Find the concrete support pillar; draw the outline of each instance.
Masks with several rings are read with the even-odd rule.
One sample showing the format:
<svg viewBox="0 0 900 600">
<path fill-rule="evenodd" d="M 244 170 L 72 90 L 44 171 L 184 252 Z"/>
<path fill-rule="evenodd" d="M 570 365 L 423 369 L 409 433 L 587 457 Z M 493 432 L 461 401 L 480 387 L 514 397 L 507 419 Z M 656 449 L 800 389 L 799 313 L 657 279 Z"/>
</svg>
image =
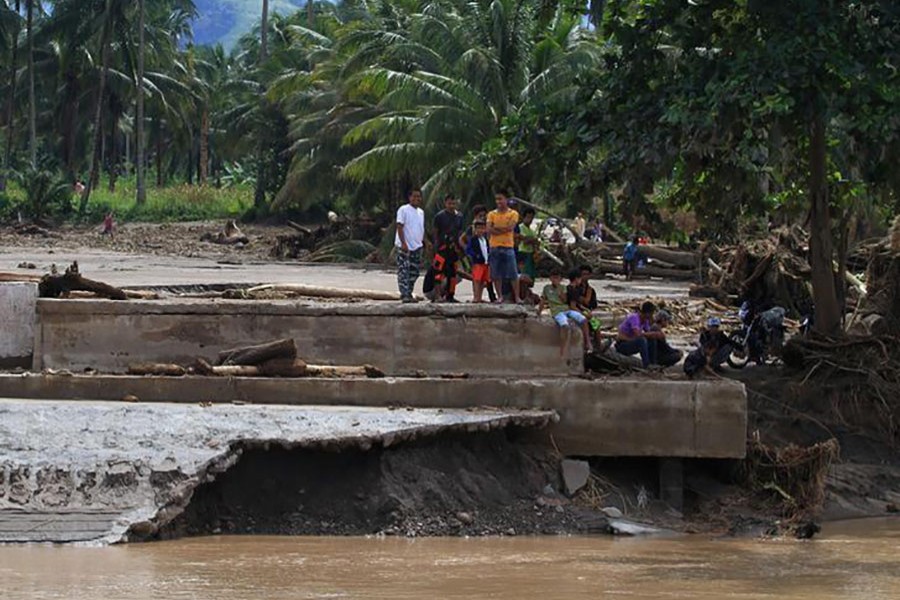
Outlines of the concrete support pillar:
<svg viewBox="0 0 900 600">
<path fill-rule="evenodd" d="M 660 499 L 680 512 L 683 512 L 684 496 L 683 488 L 684 472 L 683 465 L 684 461 L 682 458 L 659 458 L 659 471 Z"/>
<path fill-rule="evenodd" d="M 34 349 L 36 308 L 38 293 L 37 283 L 1 283 L 0 288 L 0 368 L 31 367 Z"/>
</svg>

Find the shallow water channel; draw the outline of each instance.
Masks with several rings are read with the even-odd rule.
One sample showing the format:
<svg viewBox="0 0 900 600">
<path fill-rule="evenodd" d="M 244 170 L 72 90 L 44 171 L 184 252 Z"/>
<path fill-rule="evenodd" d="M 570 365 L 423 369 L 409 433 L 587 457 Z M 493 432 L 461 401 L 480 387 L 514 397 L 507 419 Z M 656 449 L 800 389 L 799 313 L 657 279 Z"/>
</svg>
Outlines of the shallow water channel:
<svg viewBox="0 0 900 600">
<path fill-rule="evenodd" d="M 900 598 L 900 518 L 826 524 L 822 535 L 809 543 L 789 540 L 712 539 L 698 536 L 656 539 L 593 537 L 533 537 L 470 539 L 215 537 L 101 548 L 33 546 L 0 546 L 0 597 L 7 599 L 203 599 L 228 600 L 343 598 L 388 599 L 417 598 L 490 598 L 494 599 L 615 598 L 641 599 L 690 598 L 864 599 L 871 600 Z"/>
</svg>

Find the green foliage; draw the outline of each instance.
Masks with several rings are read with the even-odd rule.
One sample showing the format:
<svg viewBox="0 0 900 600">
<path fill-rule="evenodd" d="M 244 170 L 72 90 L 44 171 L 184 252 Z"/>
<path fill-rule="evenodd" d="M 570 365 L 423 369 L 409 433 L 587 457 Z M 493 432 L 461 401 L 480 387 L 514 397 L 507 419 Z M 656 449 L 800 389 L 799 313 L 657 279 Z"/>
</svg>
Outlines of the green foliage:
<svg viewBox="0 0 900 600">
<path fill-rule="evenodd" d="M 25 216 L 33 219 L 54 218 L 64 218 L 70 216 L 73 210 L 72 202 L 74 193 L 71 185 L 56 174 L 45 170 L 28 170 L 18 175 L 17 182 L 24 194 L 24 201 L 20 204 L 20 208 Z"/>
<path fill-rule="evenodd" d="M 146 204 L 137 205 L 135 201 L 135 182 L 133 178 L 119 179 L 115 193 L 108 190 L 108 182 L 104 180 L 93 195 L 85 213 L 78 218 L 85 223 L 98 223 L 108 212 L 113 212 L 120 222 L 137 221 L 163 222 L 234 218 L 240 217 L 252 206 L 253 188 L 246 186 L 235 186 L 228 188 L 217 188 L 210 186 L 192 186 L 181 184 L 162 188 L 148 187 Z M 29 203 L 27 190 L 18 183 L 9 187 L 6 194 L 0 194 L 0 220 L 4 220 L 4 213 L 10 218 L 20 209 L 24 216 L 33 216 L 27 207 Z M 69 184 L 64 184 L 58 180 L 59 202 L 67 204 L 68 213 L 45 213 L 45 216 L 63 217 L 68 216 L 74 218 L 73 206 L 76 199 Z"/>
</svg>

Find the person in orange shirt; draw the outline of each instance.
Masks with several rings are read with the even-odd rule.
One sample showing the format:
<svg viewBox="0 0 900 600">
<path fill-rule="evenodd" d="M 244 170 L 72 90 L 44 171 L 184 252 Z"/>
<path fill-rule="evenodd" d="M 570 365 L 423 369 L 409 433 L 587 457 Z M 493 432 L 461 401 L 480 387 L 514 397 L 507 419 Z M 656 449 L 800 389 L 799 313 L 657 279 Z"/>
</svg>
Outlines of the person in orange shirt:
<svg viewBox="0 0 900 600">
<path fill-rule="evenodd" d="M 519 213 L 509 207 L 508 195 L 505 190 L 499 190 L 495 195 L 496 209 L 487 214 L 487 229 L 490 236 L 490 272 L 497 296 L 497 303 L 503 303 L 503 285 L 504 281 L 508 282 L 512 290 L 514 302 L 520 304 L 517 264 L 515 250 L 515 237 L 514 232 L 519 220 Z"/>
</svg>

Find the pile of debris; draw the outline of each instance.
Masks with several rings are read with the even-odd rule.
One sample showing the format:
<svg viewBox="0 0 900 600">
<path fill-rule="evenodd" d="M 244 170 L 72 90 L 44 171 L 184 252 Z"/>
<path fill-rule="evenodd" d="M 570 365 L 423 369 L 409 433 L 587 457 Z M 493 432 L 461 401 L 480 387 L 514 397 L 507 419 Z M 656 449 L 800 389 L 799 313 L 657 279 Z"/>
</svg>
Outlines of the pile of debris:
<svg viewBox="0 0 900 600">
<path fill-rule="evenodd" d="M 793 445 L 777 448 L 764 444 L 757 433 L 749 442 L 744 468 L 747 483 L 750 488 L 771 498 L 779 505 L 784 516 L 793 524 L 816 516 L 824 504 L 827 479 L 831 465 L 840 457 L 840 447 L 836 439 L 831 439 L 806 447 Z"/>
<path fill-rule="evenodd" d="M 707 246 L 704 250 L 708 270 L 706 284 L 693 286 L 691 290 L 691 296 L 712 297 L 724 304 L 734 304 L 739 300 L 748 300 L 757 305 L 773 304 L 784 307 L 790 315 L 798 316 L 810 314 L 812 306 L 812 296 L 810 284 L 811 270 L 808 260 L 808 244 L 806 235 L 799 227 L 779 229 L 768 237 L 729 247 Z"/>
<path fill-rule="evenodd" d="M 284 377 L 288 378 L 311 377 L 356 377 L 381 378 L 385 376 L 384 372 L 372 365 L 348 366 L 318 365 L 309 364 L 298 356 L 298 350 L 294 339 L 288 338 L 260 344 L 241 347 L 223 351 L 219 353 L 214 365 L 203 358 L 197 358 L 192 365 L 184 366 L 172 363 L 137 363 L 129 365 L 128 373 L 132 375 L 181 377 L 187 375 L 236 377 Z"/>
<path fill-rule="evenodd" d="M 199 239 L 202 241 L 223 245 L 229 245 L 242 247 L 250 243 L 249 237 L 243 234 L 237 225 L 234 219 L 229 219 L 223 229 L 214 234 L 209 232 L 204 233 Z"/>
<path fill-rule="evenodd" d="M 307 227 L 288 220 L 287 224 L 295 233 L 278 236 L 270 252 L 270 256 L 277 259 L 299 259 L 310 262 L 379 262 L 380 258 L 377 248 L 384 233 L 381 224 L 374 220 L 366 218 L 351 219 L 341 219 L 336 216 L 327 223 L 314 227 Z"/>
<path fill-rule="evenodd" d="M 878 335 L 900 332 L 900 215 L 895 220 L 888 237 L 870 249 L 869 261 L 866 276 L 867 294 L 860 304 L 859 309 L 850 323 L 850 329 L 856 333 Z"/>
<path fill-rule="evenodd" d="M 648 244 L 639 246 L 639 255 L 642 259 L 636 272 L 636 276 L 657 277 L 666 279 L 699 281 L 701 276 L 702 257 L 699 253 L 657 245 Z M 626 243 L 597 243 L 583 242 L 570 248 L 564 245 L 557 248 L 557 252 L 566 258 L 566 262 L 574 265 L 589 264 L 599 273 L 625 275 L 622 257 Z"/>
</svg>

